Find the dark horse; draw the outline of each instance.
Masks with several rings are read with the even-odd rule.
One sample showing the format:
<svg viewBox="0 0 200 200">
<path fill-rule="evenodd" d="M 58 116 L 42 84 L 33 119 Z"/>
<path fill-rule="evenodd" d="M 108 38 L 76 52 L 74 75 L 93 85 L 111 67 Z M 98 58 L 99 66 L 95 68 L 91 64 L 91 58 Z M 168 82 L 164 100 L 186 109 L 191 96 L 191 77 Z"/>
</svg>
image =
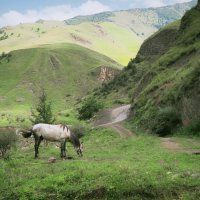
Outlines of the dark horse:
<svg viewBox="0 0 200 200">
<path fill-rule="evenodd" d="M 83 145 L 80 142 L 78 137 L 70 130 L 69 126 L 65 125 L 56 125 L 44 124 L 40 123 L 33 126 L 31 130 L 27 131 L 22 131 L 21 130 L 23 137 L 27 138 L 31 136 L 33 133 L 33 135 L 35 139 L 35 158 L 38 158 L 38 152 L 39 146 L 42 140 L 44 139 L 48 141 L 53 141 L 62 143 L 61 144 L 61 158 L 65 158 L 66 156 L 66 142 L 68 141 L 72 143 L 76 151 L 79 156 L 82 156 L 83 149 Z"/>
</svg>

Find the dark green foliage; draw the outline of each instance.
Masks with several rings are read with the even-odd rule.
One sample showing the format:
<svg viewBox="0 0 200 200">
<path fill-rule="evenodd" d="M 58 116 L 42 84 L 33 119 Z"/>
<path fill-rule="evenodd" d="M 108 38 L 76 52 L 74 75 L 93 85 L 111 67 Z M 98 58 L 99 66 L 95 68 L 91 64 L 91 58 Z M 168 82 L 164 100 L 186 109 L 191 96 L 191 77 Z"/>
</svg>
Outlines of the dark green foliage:
<svg viewBox="0 0 200 200">
<path fill-rule="evenodd" d="M 44 90 L 43 89 L 42 94 L 39 98 L 39 101 L 37 105 L 36 106 L 35 110 L 32 109 L 31 112 L 31 117 L 30 119 L 33 124 L 42 123 L 53 124 L 55 122 L 55 118 L 52 112 L 52 107 L 51 102 L 48 102 L 47 97 L 47 96 Z"/>
<path fill-rule="evenodd" d="M 125 69 L 125 70 L 129 70 L 131 72 L 128 72 L 132 75 L 136 73 L 136 66 L 134 62 L 136 61 L 133 59 L 131 59 L 128 64 L 126 68 Z"/>
<path fill-rule="evenodd" d="M 76 25 L 86 22 L 101 22 L 110 21 L 110 19 L 109 18 L 115 15 L 111 12 L 104 12 L 102 13 L 95 14 L 93 15 L 83 16 L 79 16 L 66 20 L 65 21 L 66 24 L 69 25 Z"/>
<path fill-rule="evenodd" d="M 155 111 L 151 113 L 151 118 L 149 118 L 150 122 L 149 127 L 150 125 L 151 132 L 159 135 L 160 136 L 164 136 L 172 133 L 172 132 L 177 126 L 181 124 L 181 118 L 180 114 L 173 108 L 171 107 L 167 107 L 157 110 L 153 110 Z"/>
<path fill-rule="evenodd" d="M 78 109 L 79 117 L 79 119 L 86 120 L 87 120 L 93 117 L 95 113 L 96 113 L 101 109 L 103 108 L 103 104 L 95 99 L 95 98 L 90 97 L 86 99 L 83 103 L 81 107 L 81 108 Z"/>
<path fill-rule="evenodd" d="M 3 62 L 5 59 L 8 63 L 9 62 L 11 57 L 11 53 L 7 53 L 7 55 L 5 52 L 2 52 L 1 56 L 0 54 L 0 64 L 2 60 Z"/>
<path fill-rule="evenodd" d="M 0 41 L 3 40 L 7 39 L 8 37 L 8 36 L 4 30 L 1 30 L 0 33 Z"/>
<path fill-rule="evenodd" d="M 13 148 L 17 140 L 17 137 L 13 129 L 7 128 L 0 128 L 0 158 L 7 159 L 9 158 L 9 151 L 11 148 L 12 146 Z"/>
<path fill-rule="evenodd" d="M 200 118 L 196 120 L 182 131 L 186 134 L 190 133 L 189 134 L 191 135 L 200 136 Z"/>
</svg>

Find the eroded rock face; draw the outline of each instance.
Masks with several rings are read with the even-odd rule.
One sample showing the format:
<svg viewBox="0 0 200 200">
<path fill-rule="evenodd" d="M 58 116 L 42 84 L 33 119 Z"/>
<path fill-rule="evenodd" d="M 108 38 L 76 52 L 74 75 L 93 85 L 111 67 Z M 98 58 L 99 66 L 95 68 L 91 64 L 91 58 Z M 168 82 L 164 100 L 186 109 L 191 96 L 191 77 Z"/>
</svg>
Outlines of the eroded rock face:
<svg viewBox="0 0 200 200">
<path fill-rule="evenodd" d="M 106 82 L 110 80 L 114 77 L 114 70 L 111 69 L 107 67 L 101 67 L 100 73 L 98 78 L 101 82 L 102 80 L 102 83 Z"/>
</svg>

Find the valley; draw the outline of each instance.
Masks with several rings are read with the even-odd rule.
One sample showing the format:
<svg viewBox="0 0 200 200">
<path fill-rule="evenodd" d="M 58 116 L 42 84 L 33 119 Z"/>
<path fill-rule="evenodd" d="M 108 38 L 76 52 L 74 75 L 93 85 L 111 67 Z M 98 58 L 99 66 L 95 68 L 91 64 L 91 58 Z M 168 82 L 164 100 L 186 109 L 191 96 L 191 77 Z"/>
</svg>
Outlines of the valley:
<svg viewBox="0 0 200 200">
<path fill-rule="evenodd" d="M 200 0 L 183 3 L 153 8 L 136 8 L 128 10 L 112 11 L 83 16 L 79 16 L 61 21 L 55 21 L 39 19 L 34 23 L 24 23 L 14 26 L 7 26 L 0 29 L 0 87 L 0 200 L 73 200 L 95 199 L 110 200 L 200 200 L 200 117 L 200 89 L 199 85 L 200 81 Z M 56 127 L 42 124 L 56 124 Z M 32 125 L 41 124 L 34 129 Z"/>
</svg>

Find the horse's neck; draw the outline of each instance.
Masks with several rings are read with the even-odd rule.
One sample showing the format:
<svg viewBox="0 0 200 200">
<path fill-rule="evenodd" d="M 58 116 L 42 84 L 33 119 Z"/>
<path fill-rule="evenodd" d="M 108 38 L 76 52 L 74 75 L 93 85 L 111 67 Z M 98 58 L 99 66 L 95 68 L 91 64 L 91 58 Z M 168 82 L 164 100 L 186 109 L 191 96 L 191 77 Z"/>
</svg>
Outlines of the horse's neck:
<svg viewBox="0 0 200 200">
<path fill-rule="evenodd" d="M 80 143 L 78 137 L 70 131 L 70 140 L 74 147 L 80 146 Z"/>
</svg>

